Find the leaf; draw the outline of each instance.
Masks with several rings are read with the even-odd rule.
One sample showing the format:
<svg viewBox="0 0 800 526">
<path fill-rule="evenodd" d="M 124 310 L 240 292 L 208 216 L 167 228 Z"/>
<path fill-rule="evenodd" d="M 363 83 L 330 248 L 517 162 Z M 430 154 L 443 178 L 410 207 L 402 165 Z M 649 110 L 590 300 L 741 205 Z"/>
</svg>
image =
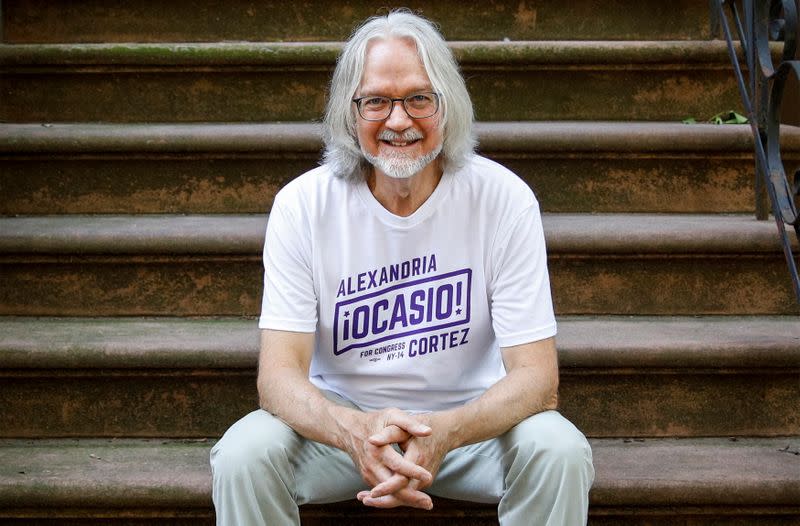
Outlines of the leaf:
<svg viewBox="0 0 800 526">
<path fill-rule="evenodd" d="M 740 114 L 739 114 L 732 110 L 721 112 L 711 118 L 709 121 L 715 124 L 744 124 L 748 123 L 748 118 Z"/>
</svg>

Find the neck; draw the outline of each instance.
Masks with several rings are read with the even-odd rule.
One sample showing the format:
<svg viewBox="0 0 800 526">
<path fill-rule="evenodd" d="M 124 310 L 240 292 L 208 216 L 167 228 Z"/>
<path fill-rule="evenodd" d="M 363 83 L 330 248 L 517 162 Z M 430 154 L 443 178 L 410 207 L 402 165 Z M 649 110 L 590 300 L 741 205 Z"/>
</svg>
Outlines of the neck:
<svg viewBox="0 0 800 526">
<path fill-rule="evenodd" d="M 431 195 L 440 181 L 442 173 L 437 159 L 429 164 L 420 172 L 409 178 L 399 179 L 390 177 L 373 167 L 371 172 L 367 179 L 368 187 L 379 203 L 390 212 L 396 215 L 405 217 L 414 213 Z"/>
</svg>

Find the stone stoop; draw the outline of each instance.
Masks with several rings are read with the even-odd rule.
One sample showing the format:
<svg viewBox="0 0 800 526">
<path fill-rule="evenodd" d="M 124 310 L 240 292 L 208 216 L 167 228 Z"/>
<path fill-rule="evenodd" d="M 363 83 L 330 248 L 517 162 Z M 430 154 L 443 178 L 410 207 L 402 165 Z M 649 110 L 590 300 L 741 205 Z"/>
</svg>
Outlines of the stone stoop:
<svg viewBox="0 0 800 526">
<path fill-rule="evenodd" d="M 5 279 L 0 284 L 0 316 L 256 316 L 260 309 L 261 283 L 261 253 L 267 215 L 150 215 L 73 215 L 10 217 L 0 218 L 0 263 Z M 774 225 L 745 215 L 571 214 L 544 214 L 543 219 L 556 312 L 560 315 L 788 315 L 798 313 Z"/>
<path fill-rule="evenodd" d="M 80 123 L 43 125 L 39 123 L 0 124 L 0 159 L 4 176 L 0 180 L 0 215 L 102 214 L 171 214 L 263 213 L 270 209 L 275 192 L 299 174 L 318 165 L 321 142 L 319 125 L 312 123 L 226 123 L 116 124 Z M 748 127 L 666 122 L 626 122 L 524 121 L 476 123 L 481 153 L 509 167 L 533 187 L 546 213 L 753 213 L 752 136 Z M 785 125 L 781 134 L 784 158 L 788 163 L 800 161 L 800 128 Z"/>
<path fill-rule="evenodd" d="M 0 317 L 0 383 L 0 439 L 89 437 L 194 438 L 220 437 L 232 421 L 256 408 L 255 378 L 258 350 L 258 331 L 252 319 L 216 318 L 52 318 Z M 798 434 L 796 392 L 800 366 L 796 320 L 782 316 L 662 316 L 656 317 L 560 316 L 558 344 L 561 369 L 560 410 L 589 436 L 612 438 L 728 437 L 737 436 L 779 437 Z"/>
<path fill-rule="evenodd" d="M 592 439 L 596 476 L 591 498 L 591 525 L 634 524 L 795 524 L 800 508 L 800 487 L 796 484 L 800 458 L 796 441 L 785 439 Z M 42 521 L 58 518 L 60 524 L 90 524 L 109 521 L 118 524 L 164 523 L 169 524 L 212 524 L 208 456 L 213 440 L 195 440 L 64 439 L 60 440 L 0 440 L 0 520 L 10 519 Z M 451 524 L 482 526 L 497 523 L 495 506 L 436 499 L 432 512 L 401 510 L 367 510 L 355 502 L 301 507 L 304 526 L 381 524 L 401 526 L 417 520 L 427 525 Z M 686 477 L 686 466 L 693 466 L 693 477 Z"/>
<path fill-rule="evenodd" d="M 380 0 L 304 0 L 300 2 L 237 0 L 174 0 L 166 4 L 157 0 L 138 0 L 126 4 L 124 9 L 109 9 L 104 0 L 83 0 L 79 10 L 68 0 L 3 0 L 4 40 L 9 43 L 186 42 L 259 41 L 341 41 L 348 37 L 354 24 L 397 5 Z M 435 20 L 448 40 L 647 40 L 702 40 L 709 37 L 708 7 L 694 0 L 674 0 L 668 4 L 635 0 L 610 0 L 599 10 L 594 0 L 573 0 L 567 8 L 557 1 L 521 2 L 517 0 L 485 0 L 479 3 L 445 0 L 435 1 L 409 0 L 401 5 Z"/>
<path fill-rule="evenodd" d="M 0 111 L 0 122 L 156 122 L 305 121 L 319 118 L 324 108 L 325 90 L 341 44 L 326 42 L 256 43 L 216 43 L 144 44 L 0 44 L 0 91 L 4 96 Z M 575 120 L 679 121 L 691 115 L 701 121 L 738 104 L 739 96 L 731 77 L 726 45 L 718 41 L 535 41 L 513 42 L 452 42 L 471 93 L 477 118 L 482 121 Z"/>
<path fill-rule="evenodd" d="M 135 0 L 118 5 L 102 0 L 0 0 L 0 346 L 0 524 L 213 524 L 208 450 L 229 424 L 258 405 L 255 385 L 263 235 L 274 195 L 287 182 L 319 162 L 319 124 L 330 70 L 353 24 L 387 5 L 376 0 L 307 0 L 291 3 L 268 0 Z M 541 204 L 559 329 L 560 410 L 591 438 L 597 475 L 590 497 L 590 524 L 598 526 L 755 526 L 800 524 L 800 322 L 774 223 L 754 220 L 752 139 L 748 127 L 680 124 L 687 116 L 701 121 L 741 105 L 725 46 L 711 35 L 708 2 L 617 0 L 536 1 L 432 2 L 412 0 L 405 5 L 438 21 L 464 71 L 476 110 L 481 153 L 510 167 L 534 189 Z M 367 510 L 355 502 L 301 508 L 305 526 L 496 525 L 495 506 L 436 499 L 433 512 Z M 783 126 L 781 136 L 786 163 L 800 160 L 800 128 Z"/>
</svg>

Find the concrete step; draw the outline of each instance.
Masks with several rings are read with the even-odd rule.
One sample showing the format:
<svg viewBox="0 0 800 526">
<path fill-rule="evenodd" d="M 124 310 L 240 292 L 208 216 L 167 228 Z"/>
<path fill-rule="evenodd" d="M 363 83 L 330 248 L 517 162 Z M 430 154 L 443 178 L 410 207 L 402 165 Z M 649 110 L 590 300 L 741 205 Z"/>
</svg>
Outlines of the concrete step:
<svg viewBox="0 0 800 526">
<path fill-rule="evenodd" d="M 0 319 L 0 437 L 219 437 L 232 422 L 257 407 L 255 379 L 258 350 L 256 320 L 232 318 L 196 319 L 174 318 L 9 318 Z M 561 368 L 560 410 L 591 437 L 800 436 L 796 402 L 800 395 L 800 331 L 797 317 L 560 317 L 558 343 Z"/>
<path fill-rule="evenodd" d="M 342 40 L 347 38 L 354 25 L 370 16 L 384 12 L 392 3 L 375 0 L 308 0 L 296 2 L 238 0 L 172 1 L 167 4 L 153 0 L 139 0 L 121 5 L 109 4 L 100 0 L 83 0 L 80 10 L 66 0 L 7 1 L 3 5 L 3 41 L 12 43 L 208 41 L 297 41 Z M 689 0 L 676 0 L 670 3 L 617 0 L 606 2 L 601 10 L 590 0 L 573 0 L 567 9 L 557 1 L 519 2 L 515 0 L 491 0 L 477 3 L 448 0 L 433 2 L 410 0 L 401 4 L 440 23 L 444 36 L 451 40 L 485 40 L 600 39 L 702 39 L 710 37 L 708 4 Z"/>
<path fill-rule="evenodd" d="M 172 316 L 255 315 L 260 311 L 262 278 L 261 255 L 266 215 L 209 215 L 175 216 L 153 215 L 149 216 L 65 216 L 0 218 L 0 271 L 5 279 L 0 282 L 0 315 L 49 316 L 121 316 L 168 315 Z M 789 314 L 798 312 L 775 224 L 738 215 L 545 214 L 544 223 L 556 309 L 559 314 L 692 315 L 699 314 Z"/>
<path fill-rule="evenodd" d="M 0 124 L 0 195 L 0 215 L 167 213 L 262 213 L 270 209 L 274 194 L 290 180 L 319 163 L 321 143 L 319 126 L 311 123 L 137 124 Z M 686 125 L 666 122 L 483 122 L 476 124 L 482 153 L 510 167 L 534 188 L 544 211 L 564 213 L 656 213 L 752 213 L 754 206 L 752 137 L 749 126 Z M 800 128 L 786 126 L 781 130 L 783 157 L 787 163 L 800 163 Z"/>
<path fill-rule="evenodd" d="M 776 439 L 591 440 L 597 477 L 590 495 L 590 525 L 736 525 L 797 524 L 800 520 L 800 461 L 798 436 Z M 121 524 L 142 523 L 213 524 L 208 456 L 212 441 L 148 440 L 0 440 L 0 520 L 59 520 L 74 524 L 89 524 L 101 520 Z M 495 506 L 435 499 L 433 511 L 393 510 L 368 510 L 354 501 L 301 508 L 303 525 L 320 526 L 381 524 L 395 526 L 413 523 L 429 526 L 449 524 L 479 526 L 497 524 Z"/>
<path fill-rule="evenodd" d="M 0 122 L 81 122 L 307 121 L 321 118 L 329 75 L 342 44 L 324 43 L 104 44 L 52 44 L 0 45 Z M 689 115 L 703 121 L 719 112 L 740 107 L 739 98 L 725 44 L 718 41 L 560 41 L 490 42 L 452 42 L 471 92 L 478 119 L 485 121 L 510 120 L 681 120 Z"/>
</svg>

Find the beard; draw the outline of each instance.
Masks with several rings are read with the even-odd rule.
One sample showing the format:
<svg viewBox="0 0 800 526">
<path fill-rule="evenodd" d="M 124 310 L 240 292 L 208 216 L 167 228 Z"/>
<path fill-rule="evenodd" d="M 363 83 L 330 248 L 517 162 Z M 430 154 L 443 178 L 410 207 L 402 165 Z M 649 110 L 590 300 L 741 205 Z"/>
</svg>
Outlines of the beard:
<svg viewBox="0 0 800 526">
<path fill-rule="evenodd" d="M 380 153 L 376 156 L 371 154 L 361 147 L 362 154 L 368 162 L 388 176 L 395 179 L 407 179 L 422 171 L 425 167 L 438 157 L 442 149 L 442 143 L 439 143 L 435 149 L 424 155 L 416 157 L 400 151 L 394 151 L 387 153 Z M 402 134 L 387 131 L 380 132 L 379 139 L 383 141 L 400 142 L 408 142 L 416 140 L 420 140 L 424 137 L 416 130 L 409 130 Z"/>
</svg>

